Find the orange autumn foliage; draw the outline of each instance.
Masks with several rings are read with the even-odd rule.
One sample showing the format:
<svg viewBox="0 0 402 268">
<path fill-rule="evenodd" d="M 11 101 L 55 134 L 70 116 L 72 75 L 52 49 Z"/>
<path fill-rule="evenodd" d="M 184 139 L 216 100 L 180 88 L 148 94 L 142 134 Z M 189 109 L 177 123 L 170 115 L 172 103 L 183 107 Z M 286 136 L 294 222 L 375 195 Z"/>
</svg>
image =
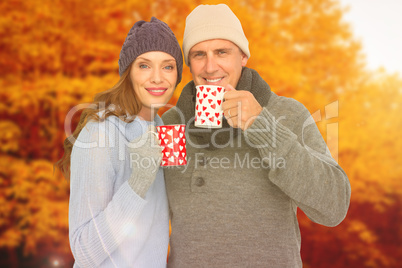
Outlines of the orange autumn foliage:
<svg viewBox="0 0 402 268">
<path fill-rule="evenodd" d="M 135 21 L 155 16 L 169 24 L 181 44 L 186 15 L 200 3 L 214 4 L 224 2 L 228 4 L 241 20 L 250 43 L 251 57 L 247 66 L 256 69 L 276 93 L 299 100 L 314 114 L 318 125 L 332 152 L 348 175 L 352 186 L 352 199 L 349 213 L 345 221 L 335 228 L 322 227 L 312 222 L 301 212 L 299 217 L 302 234 L 302 252 L 304 267 L 395 267 L 401 262 L 402 222 L 401 148 L 402 80 L 398 74 L 389 74 L 384 70 L 369 71 L 365 69 L 364 56 L 348 25 L 342 19 L 345 11 L 336 0 L 315 0 L 295 1 L 291 0 L 203 1 L 197 0 L 117 1 L 107 0 L 101 1 L 33 1 L 11 0 L 0 3 L 0 149 L 0 266 L 17 267 L 50 267 L 56 259 L 60 265 L 71 266 L 72 260 L 68 240 L 68 211 L 69 183 L 57 172 L 53 173 L 53 163 L 60 158 L 67 128 L 75 126 L 79 117 L 80 104 L 89 103 L 97 92 L 108 89 L 118 80 L 118 59 L 121 46 L 128 31 Z M 189 69 L 185 66 L 183 78 L 169 104 L 174 106 L 184 85 L 192 79 Z M 78 108 L 78 113 L 71 112 L 73 107 Z"/>
</svg>

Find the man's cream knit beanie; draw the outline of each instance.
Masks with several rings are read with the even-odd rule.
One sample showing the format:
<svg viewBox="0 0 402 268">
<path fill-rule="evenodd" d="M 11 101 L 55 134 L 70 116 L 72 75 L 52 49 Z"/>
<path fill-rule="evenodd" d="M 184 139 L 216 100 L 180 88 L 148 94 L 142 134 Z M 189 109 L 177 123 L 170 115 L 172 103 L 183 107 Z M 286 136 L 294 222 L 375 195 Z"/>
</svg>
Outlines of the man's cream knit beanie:
<svg viewBox="0 0 402 268">
<path fill-rule="evenodd" d="M 197 7 L 187 16 L 183 40 L 183 50 L 185 62 L 189 67 L 188 55 L 191 48 L 198 43 L 204 41 L 214 39 L 223 39 L 228 40 L 237 45 L 248 58 L 250 57 L 250 52 L 248 46 L 248 41 L 243 31 L 240 21 L 227 5 L 223 4 L 219 4 L 217 5 L 200 5 Z"/>
</svg>

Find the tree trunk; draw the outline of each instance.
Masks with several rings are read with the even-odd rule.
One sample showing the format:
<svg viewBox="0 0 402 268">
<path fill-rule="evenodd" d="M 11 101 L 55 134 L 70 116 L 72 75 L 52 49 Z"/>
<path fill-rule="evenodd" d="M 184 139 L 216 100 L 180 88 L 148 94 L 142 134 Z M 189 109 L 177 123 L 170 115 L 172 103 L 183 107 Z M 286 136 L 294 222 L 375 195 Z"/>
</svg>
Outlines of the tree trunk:
<svg viewBox="0 0 402 268">
<path fill-rule="evenodd" d="M 8 253 L 9 266 L 7 267 L 14 268 L 18 268 L 18 256 L 15 248 L 8 247 L 7 249 Z"/>
</svg>

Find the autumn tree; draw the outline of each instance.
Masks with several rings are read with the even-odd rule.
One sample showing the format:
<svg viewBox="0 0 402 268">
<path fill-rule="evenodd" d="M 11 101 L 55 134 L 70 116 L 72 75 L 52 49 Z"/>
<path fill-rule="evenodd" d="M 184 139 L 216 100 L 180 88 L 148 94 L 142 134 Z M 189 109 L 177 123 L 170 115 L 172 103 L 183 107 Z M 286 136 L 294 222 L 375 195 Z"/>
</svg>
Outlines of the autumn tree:
<svg viewBox="0 0 402 268">
<path fill-rule="evenodd" d="M 149 20 L 153 15 L 169 24 L 181 44 L 186 16 L 199 4 L 217 4 L 223 1 L 171 0 L 143 1 L 103 1 L 53 0 L 33 1 L 11 0 L 0 3 L 0 82 L 0 266 L 50 266 L 56 263 L 68 266 L 72 261 L 68 240 L 68 212 L 69 182 L 53 171 L 53 164 L 62 154 L 62 142 L 68 133 L 67 129 L 76 125 L 82 103 L 90 103 L 95 94 L 112 86 L 118 79 L 118 59 L 120 50 L 128 31 L 138 19 Z M 240 19 L 250 44 L 251 56 L 247 66 L 256 69 L 276 93 L 299 100 L 314 114 L 321 132 L 326 139 L 331 138 L 327 131 L 330 123 L 340 127 L 335 138 L 339 162 L 348 175 L 352 185 L 352 199 L 349 213 L 345 221 L 336 228 L 322 227 L 310 221 L 301 212 L 299 216 L 302 232 L 302 254 L 305 267 L 395 267 L 400 261 L 402 232 L 398 224 L 401 220 L 401 158 L 396 148 L 401 148 L 400 133 L 401 125 L 402 81 L 398 75 L 391 75 L 381 70 L 370 72 L 366 70 L 359 43 L 354 39 L 349 26 L 342 17 L 346 11 L 336 0 L 278 0 L 266 1 L 256 0 L 232 1 L 225 1 Z M 185 67 L 183 78 L 169 104 L 174 105 L 184 85 L 192 79 L 189 69 Z M 337 104 L 336 117 L 326 118 L 326 108 L 333 103 Z"/>
</svg>

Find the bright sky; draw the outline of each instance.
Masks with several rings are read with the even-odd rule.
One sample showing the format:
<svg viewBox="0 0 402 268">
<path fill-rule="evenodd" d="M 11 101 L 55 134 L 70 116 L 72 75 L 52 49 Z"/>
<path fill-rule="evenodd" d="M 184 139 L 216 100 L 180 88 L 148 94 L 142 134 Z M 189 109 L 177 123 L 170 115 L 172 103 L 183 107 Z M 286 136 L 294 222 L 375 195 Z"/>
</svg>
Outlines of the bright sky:
<svg viewBox="0 0 402 268">
<path fill-rule="evenodd" d="M 350 6 L 349 12 L 344 15 L 344 20 L 351 24 L 355 37 L 361 41 L 363 46 L 363 50 L 366 55 L 366 60 L 369 68 L 374 70 L 383 65 L 389 73 L 398 72 L 402 75 L 402 0 L 340 0 L 342 7 Z"/>
</svg>

